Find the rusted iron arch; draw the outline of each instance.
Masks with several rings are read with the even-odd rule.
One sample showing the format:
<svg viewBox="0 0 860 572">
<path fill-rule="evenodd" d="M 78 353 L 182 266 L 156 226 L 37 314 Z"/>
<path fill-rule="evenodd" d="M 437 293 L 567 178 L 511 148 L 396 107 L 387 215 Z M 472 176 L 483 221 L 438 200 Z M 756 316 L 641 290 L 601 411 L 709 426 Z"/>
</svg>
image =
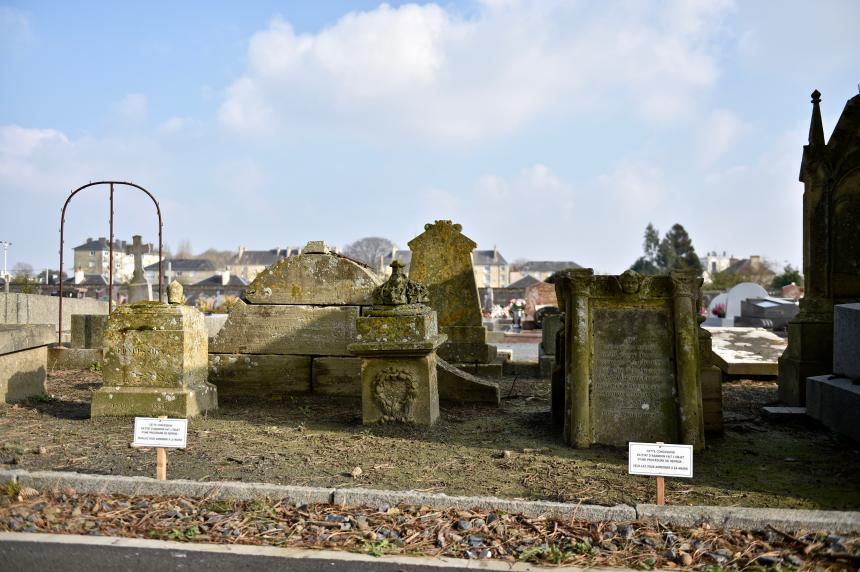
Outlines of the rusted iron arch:
<svg viewBox="0 0 860 572">
<path fill-rule="evenodd" d="M 64 249 L 64 227 L 66 210 L 72 198 L 81 191 L 87 188 L 100 185 L 110 185 L 110 193 L 109 272 L 108 292 L 109 315 L 112 311 L 113 301 L 112 291 L 113 281 L 113 250 L 114 238 L 113 229 L 114 209 L 113 205 L 115 185 L 122 185 L 132 187 L 144 192 L 153 201 L 158 217 L 159 245 L 159 283 L 158 290 L 159 302 L 163 302 L 163 275 L 162 271 L 163 249 L 163 222 L 159 204 L 151 192 L 139 185 L 126 181 L 95 181 L 82 186 L 72 191 L 67 198 L 61 210 L 60 241 L 59 291 L 58 344 L 62 344 L 63 287 Z"/>
</svg>

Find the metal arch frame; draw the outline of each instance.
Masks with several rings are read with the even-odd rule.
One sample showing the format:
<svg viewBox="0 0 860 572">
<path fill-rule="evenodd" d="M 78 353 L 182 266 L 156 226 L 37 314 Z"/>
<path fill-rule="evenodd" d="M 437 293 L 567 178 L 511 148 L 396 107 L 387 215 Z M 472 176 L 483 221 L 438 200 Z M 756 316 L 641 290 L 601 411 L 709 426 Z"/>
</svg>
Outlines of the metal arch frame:
<svg viewBox="0 0 860 572">
<path fill-rule="evenodd" d="M 163 302 L 163 276 L 162 271 L 163 249 L 163 223 L 159 203 L 148 190 L 134 183 L 126 181 L 98 181 L 89 183 L 71 191 L 62 208 L 60 228 L 59 299 L 58 344 L 62 344 L 63 289 L 64 235 L 64 228 L 66 208 L 74 196 L 81 191 L 87 188 L 99 185 L 110 185 L 109 254 L 108 314 L 112 313 L 113 301 L 113 256 L 114 234 L 113 230 L 114 216 L 114 185 L 123 185 L 131 187 L 144 192 L 154 203 L 158 217 L 159 233 L 159 286 L 158 290 L 159 302 Z"/>
</svg>

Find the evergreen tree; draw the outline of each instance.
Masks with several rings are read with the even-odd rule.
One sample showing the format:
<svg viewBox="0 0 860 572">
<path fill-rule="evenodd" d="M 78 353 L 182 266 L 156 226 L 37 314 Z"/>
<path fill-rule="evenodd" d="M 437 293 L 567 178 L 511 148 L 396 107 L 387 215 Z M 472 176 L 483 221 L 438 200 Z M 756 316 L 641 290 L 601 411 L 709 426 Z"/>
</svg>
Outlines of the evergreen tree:
<svg viewBox="0 0 860 572">
<path fill-rule="evenodd" d="M 702 274 L 702 267 L 699 258 L 695 252 L 692 242 L 687 232 L 682 225 L 676 223 L 661 241 L 658 232 L 650 222 L 646 228 L 644 237 L 643 248 L 644 254 L 633 263 L 631 269 L 645 275 L 667 274 L 673 271 L 693 271 L 698 274 Z"/>
</svg>

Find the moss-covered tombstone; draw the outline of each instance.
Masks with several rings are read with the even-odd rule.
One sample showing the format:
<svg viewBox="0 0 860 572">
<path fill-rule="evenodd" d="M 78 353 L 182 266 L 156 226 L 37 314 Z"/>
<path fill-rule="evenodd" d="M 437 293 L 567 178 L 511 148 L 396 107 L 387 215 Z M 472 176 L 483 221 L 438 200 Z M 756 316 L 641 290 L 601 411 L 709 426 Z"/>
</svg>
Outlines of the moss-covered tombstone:
<svg viewBox="0 0 860 572">
<path fill-rule="evenodd" d="M 426 224 L 424 232 L 408 243 L 412 253 L 409 278 L 425 285 L 429 291 L 429 305 L 437 312 L 440 331 L 447 336 L 448 340 L 439 351 L 440 357 L 462 369 L 480 375 L 497 378 L 501 376 L 501 366 L 495 363 L 496 348 L 486 343 L 486 332 L 482 324 L 482 315 L 471 255 L 477 244 L 462 233 L 462 226 L 447 220 L 438 220 L 431 224 Z"/>
<path fill-rule="evenodd" d="M 562 419 L 564 439 L 573 446 L 587 447 L 593 444 L 625 446 L 629 441 L 687 443 L 699 449 L 705 445 L 700 374 L 700 344 L 697 316 L 700 279 L 690 274 L 675 273 L 671 276 L 643 276 L 631 270 L 619 276 L 595 276 L 590 268 L 564 271 L 556 286 L 560 305 L 565 313 L 564 332 L 564 385 L 554 387 L 554 412 L 553 417 Z"/>
<path fill-rule="evenodd" d="M 176 303 L 140 302 L 135 304 L 119 306 L 110 316 L 104 334 L 103 387 L 94 392 L 91 409 L 91 416 L 156 416 L 189 417 L 217 407 L 216 387 L 207 382 L 207 356 L 208 342 L 202 314 L 194 308 Z"/>
</svg>

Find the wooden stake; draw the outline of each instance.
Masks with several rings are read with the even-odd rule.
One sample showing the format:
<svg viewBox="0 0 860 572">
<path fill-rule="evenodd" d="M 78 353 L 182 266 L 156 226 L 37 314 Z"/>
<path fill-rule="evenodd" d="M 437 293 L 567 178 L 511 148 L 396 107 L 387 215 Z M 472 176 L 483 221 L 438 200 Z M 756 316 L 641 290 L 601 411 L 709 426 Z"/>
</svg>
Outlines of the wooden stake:
<svg viewBox="0 0 860 572">
<path fill-rule="evenodd" d="M 157 456 L 156 459 L 156 480 L 166 480 L 167 462 L 167 454 L 165 448 L 160 447 L 156 449 Z M 159 416 L 159 419 L 167 419 L 167 416 Z"/>
<path fill-rule="evenodd" d="M 656 476 L 656 495 L 657 499 L 656 501 L 658 506 L 665 505 L 665 480 L 663 476 Z M 658 445 L 662 445 L 664 442 L 657 442 Z"/>
</svg>

